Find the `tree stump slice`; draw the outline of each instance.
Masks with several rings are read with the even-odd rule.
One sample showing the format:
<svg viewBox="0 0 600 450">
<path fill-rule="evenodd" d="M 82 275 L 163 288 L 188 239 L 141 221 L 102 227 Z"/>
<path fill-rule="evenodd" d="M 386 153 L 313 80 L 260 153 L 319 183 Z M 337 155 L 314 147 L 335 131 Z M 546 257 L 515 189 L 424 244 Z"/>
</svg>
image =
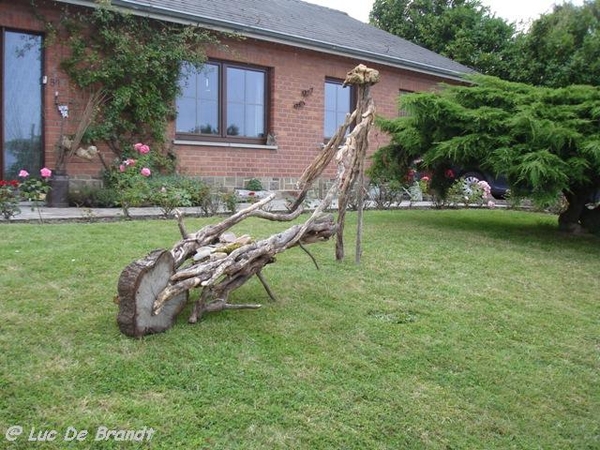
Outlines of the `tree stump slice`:
<svg viewBox="0 0 600 450">
<path fill-rule="evenodd" d="M 129 336 L 139 337 L 150 334 L 163 332 L 171 327 L 177 316 L 185 306 L 188 298 L 188 290 L 180 293 L 167 302 L 157 315 L 153 315 L 155 298 L 167 285 L 170 278 L 174 273 L 174 259 L 170 251 L 164 250 L 155 250 L 145 257 L 131 263 L 122 271 L 118 283 L 118 295 L 119 309 L 117 320 L 121 332 Z"/>
</svg>

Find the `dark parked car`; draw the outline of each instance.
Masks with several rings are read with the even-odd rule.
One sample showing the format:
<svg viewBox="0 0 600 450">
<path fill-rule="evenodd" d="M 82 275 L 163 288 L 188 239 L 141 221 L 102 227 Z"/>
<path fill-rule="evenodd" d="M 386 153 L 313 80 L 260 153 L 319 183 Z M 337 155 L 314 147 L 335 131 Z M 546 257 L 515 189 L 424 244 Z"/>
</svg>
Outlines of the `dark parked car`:
<svg viewBox="0 0 600 450">
<path fill-rule="evenodd" d="M 466 182 L 466 189 L 470 185 L 481 181 L 485 181 L 489 184 L 492 196 L 497 199 L 504 199 L 509 188 L 506 177 L 501 175 L 497 177 L 477 167 L 468 166 L 470 167 L 452 166 L 450 170 L 449 170 L 451 178 L 458 179 L 456 180 L 463 178 Z M 413 161 L 411 165 L 412 168 L 417 180 L 429 174 L 420 170 L 421 168 L 422 159 L 418 158 Z"/>
</svg>

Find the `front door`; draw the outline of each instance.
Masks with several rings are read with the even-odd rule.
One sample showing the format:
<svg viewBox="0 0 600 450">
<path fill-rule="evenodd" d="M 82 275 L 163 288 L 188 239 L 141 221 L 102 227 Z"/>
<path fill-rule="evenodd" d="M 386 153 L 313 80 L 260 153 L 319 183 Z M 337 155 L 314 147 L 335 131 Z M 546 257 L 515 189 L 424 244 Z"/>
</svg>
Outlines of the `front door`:
<svg viewBox="0 0 600 450">
<path fill-rule="evenodd" d="M 1 105 L 0 126 L 0 150 L 0 179 L 16 179 L 20 170 L 23 169 L 36 176 L 43 164 L 42 123 L 42 37 L 38 35 L 4 29 L 0 29 L 0 47 L 2 54 L 0 70 L 2 89 L 0 93 Z"/>
</svg>

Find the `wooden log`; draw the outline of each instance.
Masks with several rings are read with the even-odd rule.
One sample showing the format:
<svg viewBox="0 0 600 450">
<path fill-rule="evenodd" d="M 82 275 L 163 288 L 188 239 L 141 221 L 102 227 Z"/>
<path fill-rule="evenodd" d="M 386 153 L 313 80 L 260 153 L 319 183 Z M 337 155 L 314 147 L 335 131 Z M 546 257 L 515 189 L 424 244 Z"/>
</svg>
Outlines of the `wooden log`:
<svg viewBox="0 0 600 450">
<path fill-rule="evenodd" d="M 157 293 L 164 289 L 174 272 L 174 262 L 171 253 L 166 250 L 155 250 L 145 257 L 137 260 L 128 265 L 121 274 L 117 285 L 119 310 L 117 318 L 117 322 L 121 332 L 129 336 L 136 337 L 164 331 L 171 327 L 175 319 L 187 302 L 188 292 L 183 290 L 173 297 L 169 303 L 158 314 L 154 314 L 154 301 Z"/>
</svg>

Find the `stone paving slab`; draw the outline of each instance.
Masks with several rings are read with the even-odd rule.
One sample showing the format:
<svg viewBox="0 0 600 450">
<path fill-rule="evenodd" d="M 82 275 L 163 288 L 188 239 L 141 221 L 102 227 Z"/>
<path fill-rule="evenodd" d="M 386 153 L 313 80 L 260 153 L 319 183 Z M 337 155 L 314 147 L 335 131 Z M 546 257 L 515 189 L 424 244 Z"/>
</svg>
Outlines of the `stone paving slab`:
<svg viewBox="0 0 600 450">
<path fill-rule="evenodd" d="M 66 221 L 69 222 L 84 222 L 118 220 L 124 220 L 124 215 L 121 208 L 91 208 L 79 207 L 58 208 L 42 206 L 38 209 L 27 205 L 20 206 L 21 213 L 8 220 L 0 219 L 0 223 L 25 223 L 56 222 Z M 146 207 L 142 208 L 130 208 L 130 214 L 132 219 L 152 219 L 164 217 L 160 208 L 156 207 Z M 267 209 L 274 212 L 287 211 L 286 205 L 286 201 L 276 199 L 267 205 Z M 396 208 L 431 208 L 431 202 L 414 202 L 404 201 Z M 179 208 L 186 216 L 193 217 L 202 217 L 204 215 L 199 207 L 184 207 Z M 248 206 L 250 204 L 240 203 L 238 207 L 238 211 Z M 309 210 L 319 204 L 315 201 L 306 208 Z"/>
</svg>

